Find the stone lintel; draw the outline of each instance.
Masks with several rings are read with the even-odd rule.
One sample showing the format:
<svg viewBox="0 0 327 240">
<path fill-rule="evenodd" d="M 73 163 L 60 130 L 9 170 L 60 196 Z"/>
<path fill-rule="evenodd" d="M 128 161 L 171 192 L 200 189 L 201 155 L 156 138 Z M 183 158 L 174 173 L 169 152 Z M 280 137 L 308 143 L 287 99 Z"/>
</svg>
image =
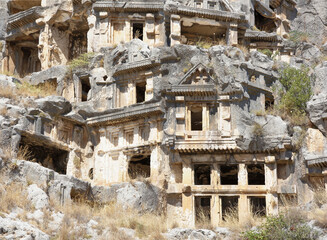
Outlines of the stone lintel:
<svg viewBox="0 0 327 240">
<path fill-rule="evenodd" d="M 247 22 L 247 21 L 244 14 L 239 14 L 241 13 L 223 11 L 217 10 L 205 9 L 197 8 L 186 6 L 178 6 L 172 5 L 174 6 L 170 6 L 165 10 L 171 13 L 182 15 L 197 16 L 198 16 L 211 19 L 215 19 L 223 21 L 234 22 L 232 21 L 239 22 Z"/>
<path fill-rule="evenodd" d="M 307 166 L 312 167 L 327 167 L 327 156 L 323 156 L 318 158 L 312 159 L 306 159 L 307 165 Z"/>
<path fill-rule="evenodd" d="M 145 59 L 143 60 L 137 61 L 129 63 L 123 64 L 118 65 L 114 74 L 114 76 L 116 76 L 124 74 L 130 72 L 135 73 L 135 72 L 144 70 L 159 66 L 160 65 L 160 61 L 155 59 Z"/>
<path fill-rule="evenodd" d="M 156 102 L 158 103 L 151 103 L 139 104 L 132 106 L 122 108 L 117 110 L 116 112 L 105 114 L 101 116 L 94 117 L 87 119 L 87 123 L 91 125 L 104 124 L 112 124 L 133 120 L 131 119 L 143 118 L 150 115 L 152 116 L 156 114 L 160 114 L 164 113 L 164 109 L 161 104 L 161 102 Z"/>
<path fill-rule="evenodd" d="M 51 147 L 59 149 L 66 151 L 70 151 L 70 149 L 68 145 L 67 144 L 54 141 L 49 137 L 45 136 L 46 135 L 34 133 L 22 130 L 16 130 L 21 133 L 22 136 L 26 137 L 29 141 L 35 145 L 46 147 Z"/>
</svg>

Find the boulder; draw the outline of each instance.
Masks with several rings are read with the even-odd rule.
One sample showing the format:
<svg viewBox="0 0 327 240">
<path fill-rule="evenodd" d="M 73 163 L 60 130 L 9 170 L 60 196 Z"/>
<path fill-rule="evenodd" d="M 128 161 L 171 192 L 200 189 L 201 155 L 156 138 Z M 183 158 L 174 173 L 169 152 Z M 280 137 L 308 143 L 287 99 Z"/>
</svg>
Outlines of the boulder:
<svg viewBox="0 0 327 240">
<path fill-rule="evenodd" d="M 160 201 L 159 200 L 158 191 L 156 191 L 154 186 L 141 182 L 136 182 L 133 184 L 127 184 L 121 187 L 117 191 L 117 203 L 120 204 L 124 207 L 133 207 L 141 212 L 145 211 L 146 212 L 157 212 L 159 209 L 159 205 Z"/>
<path fill-rule="evenodd" d="M 310 121 L 326 136 L 327 132 L 326 131 L 325 125 L 323 117 L 327 117 L 326 115 L 327 109 L 327 93 L 322 92 L 322 93 L 313 96 L 307 104 L 307 111 L 309 114 Z"/>
<path fill-rule="evenodd" d="M 314 94 L 318 94 L 322 92 L 327 94 L 327 83 L 326 79 L 327 73 L 327 61 L 324 61 L 324 62 L 318 65 L 314 70 L 315 79 L 314 83 L 313 92 Z"/>
<path fill-rule="evenodd" d="M 6 217 L 1 217 L 0 215 L 0 235 L 5 234 L 5 239 L 25 239 L 44 240 L 48 240 L 51 238 L 50 237 L 39 229 L 32 225 L 26 222 L 24 222 L 18 219 L 13 219 Z"/>
<path fill-rule="evenodd" d="M 36 209 L 41 209 L 49 206 L 49 199 L 46 193 L 35 184 L 31 184 L 33 185 L 28 186 L 27 190 L 28 200 L 33 204 Z"/>
<path fill-rule="evenodd" d="M 69 101 L 67 101 L 64 97 L 58 96 L 49 96 L 44 98 L 38 99 L 35 101 L 38 106 L 41 110 L 50 114 L 51 115 L 56 116 L 65 114 L 71 111 L 72 107 Z"/>
<path fill-rule="evenodd" d="M 165 235 L 166 239 L 169 240 L 218 240 L 218 238 L 217 234 L 213 231 L 206 229 L 197 229 L 197 230 L 181 228 L 176 228 L 169 230 Z"/>
<path fill-rule="evenodd" d="M 308 40 L 320 46 L 325 41 L 325 37 L 327 33 L 327 1 L 323 0 L 309 0 L 311 1 L 303 0 L 297 0 L 297 8 L 296 6 L 297 14 L 293 17 L 295 18 L 291 23 L 291 31 L 295 31 L 301 33 L 308 33 Z"/>
<path fill-rule="evenodd" d="M 272 67 L 274 63 L 273 60 L 266 55 L 262 53 L 257 51 L 253 51 L 252 53 L 251 51 L 251 60 L 250 60 L 253 66 L 271 70 Z"/>
<path fill-rule="evenodd" d="M 306 65 L 308 65 L 311 64 L 309 65 L 315 64 L 319 62 L 322 55 L 321 52 L 318 47 L 312 44 L 304 42 L 297 48 L 296 52 L 296 56 L 299 57 L 309 63 Z"/>
<path fill-rule="evenodd" d="M 142 182 L 136 182 L 132 183 L 127 183 L 113 184 L 111 187 L 95 186 L 92 189 L 92 194 L 94 201 L 98 202 L 103 204 L 112 202 L 116 202 L 124 207 L 131 207 L 136 209 L 140 212 L 156 212 L 161 211 L 161 198 L 160 189 L 150 184 Z"/>
</svg>

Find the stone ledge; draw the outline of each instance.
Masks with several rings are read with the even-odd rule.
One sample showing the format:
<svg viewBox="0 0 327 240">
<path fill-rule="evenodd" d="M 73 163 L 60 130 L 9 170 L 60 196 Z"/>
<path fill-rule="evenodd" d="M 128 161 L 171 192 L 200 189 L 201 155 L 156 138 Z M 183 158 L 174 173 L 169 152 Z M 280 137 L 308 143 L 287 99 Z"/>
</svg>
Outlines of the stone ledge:
<svg viewBox="0 0 327 240">
<path fill-rule="evenodd" d="M 306 159 L 307 166 L 312 167 L 327 167 L 327 156 L 322 156 L 322 157 L 311 159 Z"/>
<path fill-rule="evenodd" d="M 143 118 L 146 116 L 157 114 L 161 114 L 165 112 L 163 107 L 162 106 L 161 102 L 156 102 L 158 103 L 148 103 L 142 104 L 126 107 L 119 109 L 115 112 L 102 115 L 103 116 L 98 116 L 87 119 L 87 123 L 91 125 L 104 124 L 111 124 L 128 121 L 133 120 L 131 119 Z"/>
<path fill-rule="evenodd" d="M 193 96 L 194 94 L 197 95 L 204 96 L 211 95 L 215 95 L 217 92 L 214 85 L 213 84 L 203 85 L 196 85 L 187 84 L 183 85 L 173 86 L 168 86 L 166 89 L 166 90 L 168 94 L 170 93 L 174 95 L 188 95 Z"/>
<path fill-rule="evenodd" d="M 123 74 L 127 72 L 132 72 L 139 71 L 147 69 L 158 66 L 160 66 L 160 61 L 155 59 L 149 58 L 150 59 L 146 59 L 129 63 L 117 65 L 116 71 L 113 75 L 113 76 L 117 76 Z"/>
<path fill-rule="evenodd" d="M 7 30 L 15 29 L 25 25 L 29 23 L 32 23 L 36 21 L 36 19 L 40 18 L 42 16 L 43 10 L 46 8 L 40 7 L 34 7 L 24 11 L 20 12 L 9 16 L 7 28 L 9 29 Z"/>
<path fill-rule="evenodd" d="M 167 5 L 165 10 L 171 13 L 177 14 L 181 14 L 195 16 L 203 17 L 225 21 L 248 22 L 247 21 L 244 14 L 240 14 L 235 12 L 230 12 L 217 10 L 205 9 L 196 8 L 185 6 L 169 5 L 168 7 Z"/>
</svg>

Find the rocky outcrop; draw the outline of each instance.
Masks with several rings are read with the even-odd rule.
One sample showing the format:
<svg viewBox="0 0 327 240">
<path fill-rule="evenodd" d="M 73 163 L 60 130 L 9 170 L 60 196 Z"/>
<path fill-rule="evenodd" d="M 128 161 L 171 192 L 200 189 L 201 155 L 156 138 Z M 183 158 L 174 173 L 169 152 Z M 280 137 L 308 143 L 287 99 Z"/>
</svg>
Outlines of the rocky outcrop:
<svg viewBox="0 0 327 240">
<path fill-rule="evenodd" d="M 15 218 L 11 218 L 7 216 L 9 215 L 3 215 L 5 216 L 0 216 L 0 236 L 4 236 L 4 239 L 26 239 L 45 240 L 49 240 L 50 236 L 46 234 L 39 229 L 32 225 L 28 223 Z"/>
<path fill-rule="evenodd" d="M 318 45 L 321 45 L 325 43 L 326 39 L 325 37 L 327 33 L 327 2 L 324 0 L 297 0 L 297 12 L 298 10 L 297 17 L 291 23 L 291 30 L 299 32 L 307 33 L 309 41 Z"/>
<path fill-rule="evenodd" d="M 104 204 L 116 202 L 122 206 L 136 209 L 141 212 L 161 212 L 163 207 L 164 195 L 160 189 L 146 182 L 139 182 L 115 184 L 110 187 L 94 186 L 92 187 L 89 183 L 70 176 L 59 174 L 36 163 L 21 160 L 17 160 L 15 164 L 17 164 L 17 167 L 15 171 L 11 171 L 2 166 L 4 171 L 6 171 L 6 176 L 12 181 L 32 184 L 27 189 L 28 195 L 28 199 L 32 202 L 36 209 L 47 207 L 49 200 L 57 201 L 59 203 L 64 204 L 82 198 L 94 202 Z"/>
<path fill-rule="evenodd" d="M 53 116 L 57 115 L 63 115 L 71 111 L 72 107 L 70 102 L 65 99 L 64 97 L 58 96 L 50 96 L 40 99 L 38 99 L 35 101 L 39 108 L 41 110 L 48 113 Z"/>
</svg>

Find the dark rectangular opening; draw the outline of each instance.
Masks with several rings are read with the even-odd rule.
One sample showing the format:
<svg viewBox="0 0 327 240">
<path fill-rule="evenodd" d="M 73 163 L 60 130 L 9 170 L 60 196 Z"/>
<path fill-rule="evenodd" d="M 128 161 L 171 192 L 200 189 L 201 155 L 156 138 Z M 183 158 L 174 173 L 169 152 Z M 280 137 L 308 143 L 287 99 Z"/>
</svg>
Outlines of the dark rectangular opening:
<svg viewBox="0 0 327 240">
<path fill-rule="evenodd" d="M 217 106 L 213 105 L 215 106 L 210 106 L 209 111 L 209 129 L 212 131 L 217 131 L 218 129 L 218 123 L 217 125 L 218 117 L 218 113 Z"/>
<path fill-rule="evenodd" d="M 248 185 L 265 185 L 265 177 L 264 164 L 250 164 L 252 165 L 247 165 L 248 179 Z"/>
<path fill-rule="evenodd" d="M 202 131 L 203 127 L 202 129 L 202 107 L 193 107 L 191 110 L 191 130 L 194 131 Z"/>
<path fill-rule="evenodd" d="M 223 196 L 225 197 L 221 197 L 221 204 L 222 220 L 226 221 L 226 218 L 230 217 L 238 219 L 238 197 L 236 196 Z"/>
<path fill-rule="evenodd" d="M 22 53 L 23 57 L 22 55 L 21 69 L 20 76 L 23 77 L 31 73 L 36 72 L 41 70 L 41 63 L 38 57 L 38 52 L 37 48 L 23 47 L 21 49 Z"/>
<path fill-rule="evenodd" d="M 150 177 L 150 155 L 140 155 L 136 156 L 133 156 L 130 161 L 129 164 L 128 172 L 130 179 L 143 178 L 141 177 L 146 178 Z"/>
<path fill-rule="evenodd" d="M 238 185 L 238 166 L 236 165 L 226 166 L 228 165 L 221 165 L 220 167 L 221 185 Z"/>
<path fill-rule="evenodd" d="M 210 222 L 211 218 L 211 196 L 196 196 L 195 199 L 195 207 L 196 221 L 197 225 L 199 223 Z"/>
<path fill-rule="evenodd" d="M 145 82 L 140 83 L 136 84 L 136 102 L 139 103 L 144 102 L 145 100 L 146 86 Z"/>
<path fill-rule="evenodd" d="M 251 210 L 252 214 L 256 215 L 257 216 L 266 216 L 266 198 L 264 197 L 249 197 L 250 201 Z"/>
<path fill-rule="evenodd" d="M 45 146 L 33 144 L 33 140 L 27 139 L 26 137 L 22 137 L 20 144 L 19 150 L 21 155 L 25 158 L 24 160 L 36 162 L 40 164 L 44 167 L 51 169 L 61 174 L 66 174 L 67 167 L 68 157 L 69 152 L 61 149 L 56 148 L 52 146 Z"/>
<path fill-rule="evenodd" d="M 88 94 L 91 89 L 90 83 L 89 81 L 89 77 L 84 77 L 86 78 L 81 78 L 82 92 L 82 102 L 84 102 L 88 100 Z"/>
<path fill-rule="evenodd" d="M 197 185 L 210 185 L 211 183 L 211 166 L 207 164 L 198 164 L 194 165 L 194 184 Z"/>
<path fill-rule="evenodd" d="M 266 96 L 265 103 L 265 110 L 269 110 L 269 109 L 273 108 L 274 104 L 274 99 L 268 98 Z"/>
<path fill-rule="evenodd" d="M 143 41 L 143 23 L 133 23 L 133 39 L 137 39 L 137 38 Z"/>
<path fill-rule="evenodd" d="M 87 52 L 87 31 L 78 31 L 80 32 L 75 32 L 70 35 L 70 42 L 69 61 L 78 57 L 82 54 L 88 53 Z"/>
</svg>

